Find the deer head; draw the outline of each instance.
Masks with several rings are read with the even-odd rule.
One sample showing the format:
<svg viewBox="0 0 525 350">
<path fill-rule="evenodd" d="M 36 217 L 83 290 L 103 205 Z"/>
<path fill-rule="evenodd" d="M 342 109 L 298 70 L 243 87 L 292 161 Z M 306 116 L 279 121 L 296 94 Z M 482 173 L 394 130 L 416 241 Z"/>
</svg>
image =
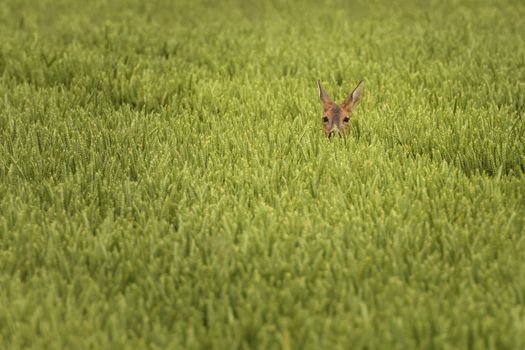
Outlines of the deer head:
<svg viewBox="0 0 525 350">
<path fill-rule="evenodd" d="M 318 80 L 319 96 L 324 109 L 324 113 L 322 118 L 325 134 L 330 138 L 336 134 L 340 136 L 346 136 L 349 130 L 349 123 L 352 113 L 358 105 L 360 103 L 364 88 L 364 81 L 361 81 L 357 86 L 346 98 L 341 104 L 333 102 Z"/>
</svg>

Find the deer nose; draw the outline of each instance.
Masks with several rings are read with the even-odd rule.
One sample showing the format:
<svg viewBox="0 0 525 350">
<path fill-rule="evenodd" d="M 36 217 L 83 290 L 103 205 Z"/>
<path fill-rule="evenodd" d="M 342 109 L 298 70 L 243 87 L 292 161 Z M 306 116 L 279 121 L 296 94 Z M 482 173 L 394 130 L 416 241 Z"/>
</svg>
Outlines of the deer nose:
<svg viewBox="0 0 525 350">
<path fill-rule="evenodd" d="M 329 132 L 328 137 L 329 138 L 330 138 L 336 134 L 337 133 L 341 138 L 341 134 L 339 130 L 337 129 L 335 130 L 333 130 Z"/>
<path fill-rule="evenodd" d="M 335 123 L 330 130 L 328 134 L 329 139 L 330 138 L 336 134 L 336 133 L 340 135 L 339 136 L 341 135 L 340 131 L 337 125 Z"/>
</svg>

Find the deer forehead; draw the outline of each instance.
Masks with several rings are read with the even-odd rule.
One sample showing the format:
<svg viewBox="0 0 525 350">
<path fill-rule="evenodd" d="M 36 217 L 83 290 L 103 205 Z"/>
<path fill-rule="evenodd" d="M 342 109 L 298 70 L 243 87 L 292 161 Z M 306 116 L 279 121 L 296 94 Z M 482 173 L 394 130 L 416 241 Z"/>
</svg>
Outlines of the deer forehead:
<svg viewBox="0 0 525 350">
<path fill-rule="evenodd" d="M 328 109 L 327 114 L 332 117 L 339 117 L 347 113 L 347 111 L 335 104 Z"/>
</svg>

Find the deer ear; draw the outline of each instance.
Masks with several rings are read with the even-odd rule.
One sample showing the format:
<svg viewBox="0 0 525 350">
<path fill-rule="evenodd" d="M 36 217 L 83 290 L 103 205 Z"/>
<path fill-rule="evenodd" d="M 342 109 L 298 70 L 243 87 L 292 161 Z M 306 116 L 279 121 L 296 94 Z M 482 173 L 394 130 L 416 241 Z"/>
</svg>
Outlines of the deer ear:
<svg viewBox="0 0 525 350">
<path fill-rule="evenodd" d="M 319 95 L 320 99 L 323 105 L 325 106 L 333 103 L 331 99 L 328 94 L 322 86 L 319 80 L 318 79 L 317 85 L 318 83 Z"/>
<path fill-rule="evenodd" d="M 365 84 L 364 81 L 360 81 L 356 88 L 349 94 L 343 103 L 343 108 L 348 109 L 348 108 L 353 109 L 359 104 L 362 98 L 363 93 Z"/>
</svg>

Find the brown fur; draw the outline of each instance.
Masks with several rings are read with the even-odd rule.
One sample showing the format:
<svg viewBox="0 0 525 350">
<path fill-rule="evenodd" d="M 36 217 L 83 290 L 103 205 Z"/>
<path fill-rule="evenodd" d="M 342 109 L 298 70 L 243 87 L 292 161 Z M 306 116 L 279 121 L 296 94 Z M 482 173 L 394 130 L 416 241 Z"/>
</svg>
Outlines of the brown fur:
<svg viewBox="0 0 525 350">
<path fill-rule="evenodd" d="M 318 80 L 319 96 L 324 109 L 323 120 L 323 125 L 325 134 L 330 137 L 336 134 L 340 136 L 345 136 L 349 133 L 350 118 L 353 112 L 361 100 L 364 87 L 364 81 L 361 81 L 357 86 L 340 105 L 332 101 L 328 94 L 324 89 Z"/>
</svg>

